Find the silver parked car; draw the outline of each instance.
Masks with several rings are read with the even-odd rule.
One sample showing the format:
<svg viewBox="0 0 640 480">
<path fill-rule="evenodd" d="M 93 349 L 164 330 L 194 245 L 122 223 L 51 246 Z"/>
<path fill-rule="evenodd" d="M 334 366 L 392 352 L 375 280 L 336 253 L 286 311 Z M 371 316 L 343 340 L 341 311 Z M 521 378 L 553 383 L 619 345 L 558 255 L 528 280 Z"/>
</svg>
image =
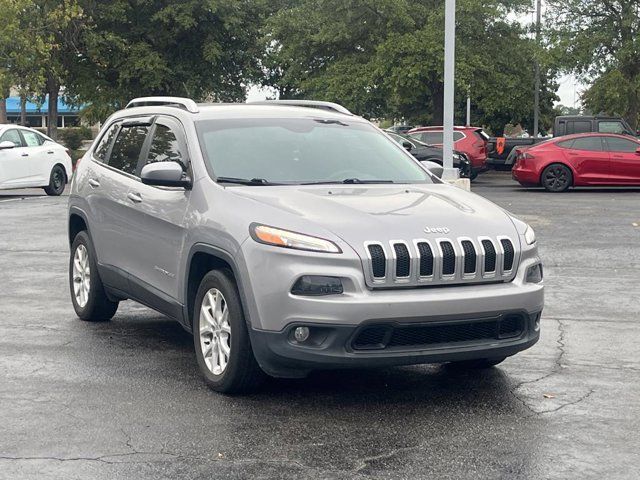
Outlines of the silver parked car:
<svg viewBox="0 0 640 480">
<path fill-rule="evenodd" d="M 323 102 L 285 101 L 227 105 L 199 105 L 188 99 L 169 97 L 138 98 L 110 118 L 75 172 L 69 202 L 70 284 L 72 303 L 80 319 L 97 321 L 111 319 L 123 299 L 136 300 L 180 322 L 193 335 L 197 361 L 208 385 L 221 392 L 243 391 L 256 385 L 265 375 L 300 378 L 317 369 L 453 362 L 469 367 L 489 367 L 537 342 L 543 301 L 542 267 L 532 229 L 486 199 L 441 182 L 387 135 L 339 105 Z"/>
</svg>

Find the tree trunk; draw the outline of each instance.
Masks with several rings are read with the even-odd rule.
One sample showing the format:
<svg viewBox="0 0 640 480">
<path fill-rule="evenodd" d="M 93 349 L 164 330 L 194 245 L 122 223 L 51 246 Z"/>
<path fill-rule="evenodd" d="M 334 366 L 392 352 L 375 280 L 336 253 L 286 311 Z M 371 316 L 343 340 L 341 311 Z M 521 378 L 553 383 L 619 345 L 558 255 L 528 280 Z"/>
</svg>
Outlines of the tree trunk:
<svg viewBox="0 0 640 480">
<path fill-rule="evenodd" d="M 21 114 L 20 115 L 20 124 L 24 126 L 26 126 L 27 121 L 26 116 L 26 97 L 23 93 L 20 97 Z"/>
<path fill-rule="evenodd" d="M 638 132 L 638 118 L 640 111 L 640 103 L 639 90 L 634 86 L 638 84 L 637 80 L 631 82 L 632 88 L 630 89 L 629 96 L 628 111 L 626 117 L 626 119 L 629 124 L 634 132 Z"/>
<path fill-rule="evenodd" d="M 431 123 L 432 125 L 441 126 L 443 125 L 444 111 L 444 84 L 439 81 L 435 81 L 432 86 L 432 102 L 433 106 Z"/>
<path fill-rule="evenodd" d="M 47 133 L 53 140 L 57 140 L 57 133 L 58 111 L 57 106 L 60 86 L 58 82 L 51 78 L 49 78 L 47 82 L 48 104 Z"/>
<path fill-rule="evenodd" d="M 0 99 L 0 124 L 4 124 L 8 123 L 7 117 L 6 106 L 6 97 L 5 99 L 4 97 Z"/>
</svg>

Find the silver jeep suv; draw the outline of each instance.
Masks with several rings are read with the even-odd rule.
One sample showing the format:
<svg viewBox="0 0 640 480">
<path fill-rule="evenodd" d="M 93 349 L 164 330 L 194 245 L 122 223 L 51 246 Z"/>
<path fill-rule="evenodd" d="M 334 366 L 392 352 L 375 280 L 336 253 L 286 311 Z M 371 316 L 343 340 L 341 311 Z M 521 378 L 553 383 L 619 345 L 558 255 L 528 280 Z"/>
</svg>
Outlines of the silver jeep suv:
<svg viewBox="0 0 640 480">
<path fill-rule="evenodd" d="M 308 101 L 276 101 L 254 104 L 206 105 L 173 96 L 136 99 L 107 120 L 102 131 L 75 171 L 69 200 L 70 288 L 74 309 L 82 320 L 108 320 L 115 314 L 120 301 L 131 298 L 176 320 L 193 334 L 197 361 L 208 385 L 217 391 L 232 392 L 253 388 L 266 374 L 277 377 L 303 377 L 313 370 L 449 362 L 468 367 L 489 367 L 537 342 L 543 301 L 542 267 L 532 229 L 486 199 L 441 182 L 381 130 L 337 104 Z"/>
</svg>

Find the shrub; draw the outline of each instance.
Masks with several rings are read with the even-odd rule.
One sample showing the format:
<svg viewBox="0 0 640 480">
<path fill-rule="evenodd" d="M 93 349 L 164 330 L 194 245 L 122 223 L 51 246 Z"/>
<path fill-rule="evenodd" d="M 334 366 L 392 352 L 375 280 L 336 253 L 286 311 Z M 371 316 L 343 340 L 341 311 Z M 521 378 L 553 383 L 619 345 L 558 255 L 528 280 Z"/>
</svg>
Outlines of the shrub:
<svg viewBox="0 0 640 480">
<path fill-rule="evenodd" d="M 93 138 L 91 129 L 85 125 L 80 127 L 72 127 L 66 128 L 60 131 L 60 135 L 66 147 L 72 150 L 78 150 L 82 145 L 83 140 L 89 140 Z"/>
</svg>

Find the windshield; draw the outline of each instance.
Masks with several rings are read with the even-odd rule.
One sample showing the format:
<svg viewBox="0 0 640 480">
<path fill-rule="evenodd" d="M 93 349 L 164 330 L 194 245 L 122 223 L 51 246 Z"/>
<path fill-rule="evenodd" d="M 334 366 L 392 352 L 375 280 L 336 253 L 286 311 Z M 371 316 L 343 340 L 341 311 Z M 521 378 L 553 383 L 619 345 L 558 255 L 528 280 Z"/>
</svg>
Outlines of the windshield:
<svg viewBox="0 0 640 480">
<path fill-rule="evenodd" d="M 203 153 L 213 174 L 219 182 L 242 183 L 254 185 L 320 183 L 433 183 L 430 176 L 397 145 L 371 125 L 358 121 L 327 119 L 300 118 L 292 119 L 246 119 L 202 120 L 195 123 Z"/>
</svg>

